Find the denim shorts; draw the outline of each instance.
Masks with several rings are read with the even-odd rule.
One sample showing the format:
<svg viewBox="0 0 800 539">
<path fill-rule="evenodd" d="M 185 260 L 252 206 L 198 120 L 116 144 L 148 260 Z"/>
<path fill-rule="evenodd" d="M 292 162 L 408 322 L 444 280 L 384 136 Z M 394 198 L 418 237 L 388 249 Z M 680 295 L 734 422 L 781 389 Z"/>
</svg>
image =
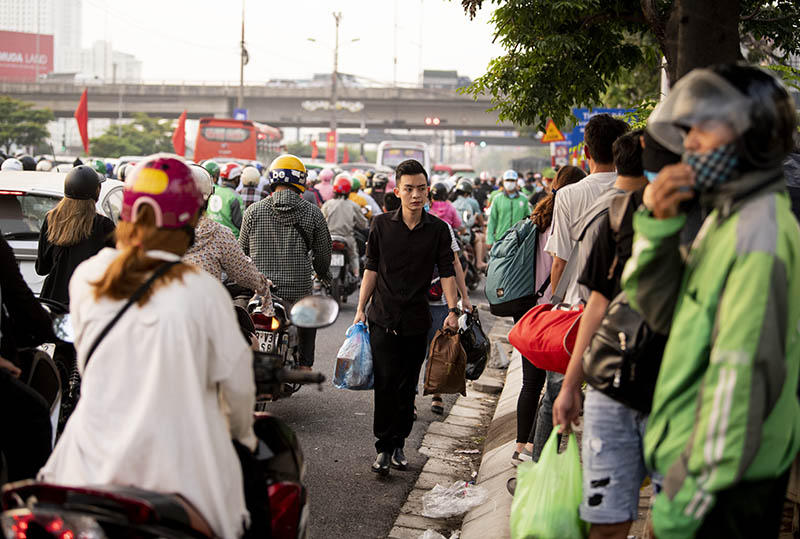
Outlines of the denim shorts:
<svg viewBox="0 0 800 539">
<path fill-rule="evenodd" d="M 643 457 L 643 440 L 647 419 L 647 415 L 630 408 L 590 387 L 586 391 L 584 407 L 584 427 L 582 441 L 583 479 L 583 498 L 580 508 L 580 517 L 587 522 L 597 524 L 610 524 L 636 520 L 638 515 L 639 493 L 640 487 L 647 473 Z"/>
</svg>

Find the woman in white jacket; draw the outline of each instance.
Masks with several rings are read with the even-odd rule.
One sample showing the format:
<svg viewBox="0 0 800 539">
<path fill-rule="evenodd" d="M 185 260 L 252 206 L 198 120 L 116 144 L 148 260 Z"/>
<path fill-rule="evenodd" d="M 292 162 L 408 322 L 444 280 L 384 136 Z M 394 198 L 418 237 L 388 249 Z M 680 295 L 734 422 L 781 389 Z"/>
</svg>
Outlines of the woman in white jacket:
<svg viewBox="0 0 800 539">
<path fill-rule="evenodd" d="M 116 484 L 181 495 L 197 507 L 220 538 L 241 536 L 249 520 L 245 502 L 241 469 L 231 437 L 253 450 L 257 442 L 251 426 L 255 389 L 250 348 L 241 335 L 228 294 L 219 281 L 192 265 L 179 262 L 190 244 L 203 201 L 188 166 L 177 157 L 157 154 L 140 163 L 126 181 L 116 249 L 107 248 L 77 267 L 70 283 L 70 305 L 82 378 L 81 397 L 52 455 L 40 473 L 41 480 L 68 485 Z M 117 321 L 91 352 L 99 335 L 135 292 L 158 268 L 173 263 Z M 227 419 L 220 406 L 220 392 L 227 403 Z"/>
</svg>

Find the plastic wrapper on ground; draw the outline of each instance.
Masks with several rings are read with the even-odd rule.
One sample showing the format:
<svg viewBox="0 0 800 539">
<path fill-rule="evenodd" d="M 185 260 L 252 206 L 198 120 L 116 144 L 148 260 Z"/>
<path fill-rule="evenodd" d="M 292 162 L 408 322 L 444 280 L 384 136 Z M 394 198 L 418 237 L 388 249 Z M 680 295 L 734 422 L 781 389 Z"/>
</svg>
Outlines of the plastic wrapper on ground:
<svg viewBox="0 0 800 539">
<path fill-rule="evenodd" d="M 483 504 L 488 498 L 488 492 L 482 487 L 466 483 L 462 481 L 458 481 L 447 487 L 439 484 L 434 486 L 432 490 L 422 496 L 423 508 L 422 515 L 429 518 L 447 518 L 465 513 L 473 508 Z"/>
</svg>

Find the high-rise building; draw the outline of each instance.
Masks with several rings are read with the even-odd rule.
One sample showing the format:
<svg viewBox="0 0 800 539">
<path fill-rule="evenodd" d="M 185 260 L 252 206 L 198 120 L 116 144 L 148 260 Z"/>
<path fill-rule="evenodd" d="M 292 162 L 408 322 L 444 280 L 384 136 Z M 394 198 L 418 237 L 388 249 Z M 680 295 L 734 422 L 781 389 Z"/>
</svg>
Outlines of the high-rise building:
<svg viewBox="0 0 800 539">
<path fill-rule="evenodd" d="M 75 72 L 79 70 L 81 65 L 82 13 L 82 0 L 52 0 L 54 20 L 53 26 L 54 44 L 54 67 L 56 72 Z"/>
<path fill-rule="evenodd" d="M 53 34 L 54 29 L 53 22 L 53 8 L 54 0 L 3 0 L 0 4 L 0 29 L 10 31 L 45 34 Z"/>
</svg>

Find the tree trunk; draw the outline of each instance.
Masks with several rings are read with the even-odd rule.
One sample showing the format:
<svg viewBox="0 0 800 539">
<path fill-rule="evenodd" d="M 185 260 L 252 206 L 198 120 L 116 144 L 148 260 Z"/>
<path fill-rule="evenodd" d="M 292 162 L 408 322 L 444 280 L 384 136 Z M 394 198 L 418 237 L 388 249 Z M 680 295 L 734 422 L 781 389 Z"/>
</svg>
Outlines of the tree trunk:
<svg viewBox="0 0 800 539">
<path fill-rule="evenodd" d="M 739 24 L 740 4 L 739 0 L 717 0 L 711 1 L 677 0 L 677 62 L 672 71 L 674 78 L 670 77 L 673 83 L 694 68 L 703 67 L 719 63 L 734 63 L 740 58 Z M 667 42 L 675 38 L 675 34 L 668 31 Z M 674 31 L 674 27 L 669 29 Z"/>
</svg>

